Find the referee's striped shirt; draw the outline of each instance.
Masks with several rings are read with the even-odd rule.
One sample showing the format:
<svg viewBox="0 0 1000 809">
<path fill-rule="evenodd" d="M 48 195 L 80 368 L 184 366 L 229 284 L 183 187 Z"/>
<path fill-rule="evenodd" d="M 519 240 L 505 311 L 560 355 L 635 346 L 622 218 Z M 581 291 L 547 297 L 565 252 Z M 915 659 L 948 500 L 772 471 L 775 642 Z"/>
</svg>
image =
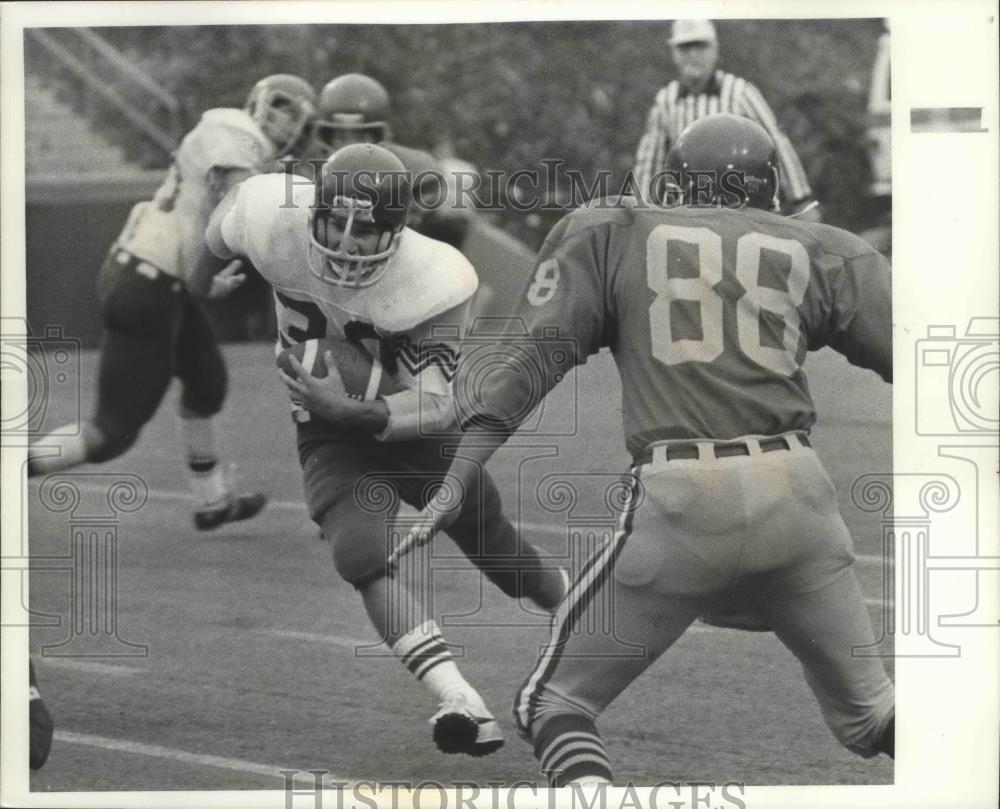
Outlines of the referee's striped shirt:
<svg viewBox="0 0 1000 809">
<path fill-rule="evenodd" d="M 646 129 L 638 145 L 633 173 L 638 188 L 645 192 L 652 177 L 665 168 L 666 158 L 675 139 L 689 124 L 707 115 L 723 112 L 737 114 L 754 120 L 766 129 L 778 148 L 781 194 L 793 205 L 810 198 L 812 194 L 805 171 L 792 145 L 779 129 L 774 114 L 757 88 L 747 80 L 717 69 L 705 89 L 697 94 L 687 92 L 676 79 L 658 92 L 647 118 Z"/>
</svg>

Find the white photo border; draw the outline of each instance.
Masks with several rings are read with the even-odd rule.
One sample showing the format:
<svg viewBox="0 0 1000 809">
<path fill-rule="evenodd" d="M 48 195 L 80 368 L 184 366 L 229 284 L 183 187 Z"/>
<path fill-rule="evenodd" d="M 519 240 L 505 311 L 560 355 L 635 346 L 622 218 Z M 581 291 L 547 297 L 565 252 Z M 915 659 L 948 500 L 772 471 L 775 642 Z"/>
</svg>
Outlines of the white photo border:
<svg viewBox="0 0 1000 809">
<path fill-rule="evenodd" d="M 712 2 L 482 2 L 349 2 L 15 3 L 0 8 L 0 42 L 3 116 L 0 125 L 3 317 L 25 316 L 23 28 L 32 26 L 205 24 L 330 23 L 342 22 L 395 23 L 606 19 L 886 17 L 891 21 L 895 371 L 893 394 L 894 466 L 896 475 L 948 475 L 962 482 L 964 498 L 941 520 L 957 549 L 945 567 L 977 577 L 979 598 L 995 620 L 1000 617 L 998 499 L 994 467 L 962 460 L 974 450 L 995 464 L 996 434 L 917 433 L 920 418 L 931 424 L 953 418 L 946 412 L 914 412 L 926 404 L 920 390 L 921 351 L 932 327 L 953 328 L 953 343 L 961 346 L 973 318 L 997 318 L 1000 295 L 998 100 L 998 28 L 996 3 L 973 0 L 942 5 L 929 2 Z M 894 785 L 748 787 L 742 797 L 748 807 L 868 807 L 997 806 L 1000 627 L 965 624 L 953 617 L 968 610 L 968 578 L 933 576 L 933 633 L 940 642 L 961 646 L 957 658 L 896 657 L 895 670 L 899 711 Z M 32 793 L 28 789 L 27 748 L 10 742 L 2 746 L 3 805 L 80 807 L 171 806 L 254 807 L 286 805 L 281 791 Z M 7 623 L 26 623 L 19 587 L 2 588 L 2 735 L 5 740 L 27 738 L 27 629 Z M 912 108 L 981 107 L 983 132 L 933 133 L 911 130 Z M 16 556 L 26 521 L 19 500 L 20 485 L 3 485 L 3 557 Z M 3 446 L 2 480 L 18 480 L 23 473 L 24 447 Z M 23 386 L 4 385 L 3 407 L 16 408 L 26 401 Z M 897 515 L 908 491 L 897 476 Z M 305 796 L 294 805 L 313 806 L 313 798 Z M 972 554 L 966 538 L 977 538 Z"/>
</svg>

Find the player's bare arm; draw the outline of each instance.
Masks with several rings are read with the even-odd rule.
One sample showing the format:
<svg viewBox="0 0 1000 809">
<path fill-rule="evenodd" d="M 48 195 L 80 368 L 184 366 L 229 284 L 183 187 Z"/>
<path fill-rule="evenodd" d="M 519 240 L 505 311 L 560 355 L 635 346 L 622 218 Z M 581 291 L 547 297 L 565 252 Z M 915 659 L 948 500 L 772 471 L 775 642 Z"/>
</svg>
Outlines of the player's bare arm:
<svg viewBox="0 0 1000 809">
<path fill-rule="evenodd" d="M 240 182 L 253 174 L 245 170 L 230 170 L 216 177 L 221 200 L 214 210 L 205 232 L 205 238 L 192 271 L 186 282 L 190 292 L 197 297 L 214 299 L 224 297 L 237 289 L 246 279 L 245 274 L 240 273 L 241 261 L 236 258 L 237 254 L 226 242 L 222 234 L 222 220 L 235 203 Z"/>
</svg>

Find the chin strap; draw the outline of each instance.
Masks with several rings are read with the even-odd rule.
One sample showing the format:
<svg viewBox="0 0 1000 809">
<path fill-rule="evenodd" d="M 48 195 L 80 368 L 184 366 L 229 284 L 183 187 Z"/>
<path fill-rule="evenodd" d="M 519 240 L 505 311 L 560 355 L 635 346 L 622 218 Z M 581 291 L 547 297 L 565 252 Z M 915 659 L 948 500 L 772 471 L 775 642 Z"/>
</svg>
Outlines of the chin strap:
<svg viewBox="0 0 1000 809">
<path fill-rule="evenodd" d="M 813 209 L 819 206 L 819 202 L 816 200 L 814 200 L 806 206 L 800 210 L 794 213 L 787 216 L 787 218 L 796 218 Z"/>
</svg>

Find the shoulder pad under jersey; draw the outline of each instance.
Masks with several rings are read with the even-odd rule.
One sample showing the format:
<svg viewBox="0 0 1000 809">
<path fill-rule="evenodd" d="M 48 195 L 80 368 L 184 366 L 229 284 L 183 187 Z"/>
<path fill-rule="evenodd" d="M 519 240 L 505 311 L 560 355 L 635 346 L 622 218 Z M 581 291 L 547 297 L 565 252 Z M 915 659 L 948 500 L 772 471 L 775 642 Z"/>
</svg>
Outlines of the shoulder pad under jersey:
<svg viewBox="0 0 1000 809">
<path fill-rule="evenodd" d="M 449 245 L 429 238 L 407 228 L 403 232 L 400 247 L 392 259 L 396 267 L 378 283 L 380 302 L 377 326 L 389 332 L 406 332 L 467 301 L 475 292 L 478 286 L 478 277 L 470 262 L 456 249 Z"/>
<path fill-rule="evenodd" d="M 175 160 L 184 177 L 195 176 L 202 177 L 213 167 L 232 168 L 242 168 L 257 171 L 274 158 L 274 148 L 270 141 L 244 111 L 232 108 L 217 108 L 206 111 L 195 128 L 187 135 L 179 146 Z"/>
</svg>

